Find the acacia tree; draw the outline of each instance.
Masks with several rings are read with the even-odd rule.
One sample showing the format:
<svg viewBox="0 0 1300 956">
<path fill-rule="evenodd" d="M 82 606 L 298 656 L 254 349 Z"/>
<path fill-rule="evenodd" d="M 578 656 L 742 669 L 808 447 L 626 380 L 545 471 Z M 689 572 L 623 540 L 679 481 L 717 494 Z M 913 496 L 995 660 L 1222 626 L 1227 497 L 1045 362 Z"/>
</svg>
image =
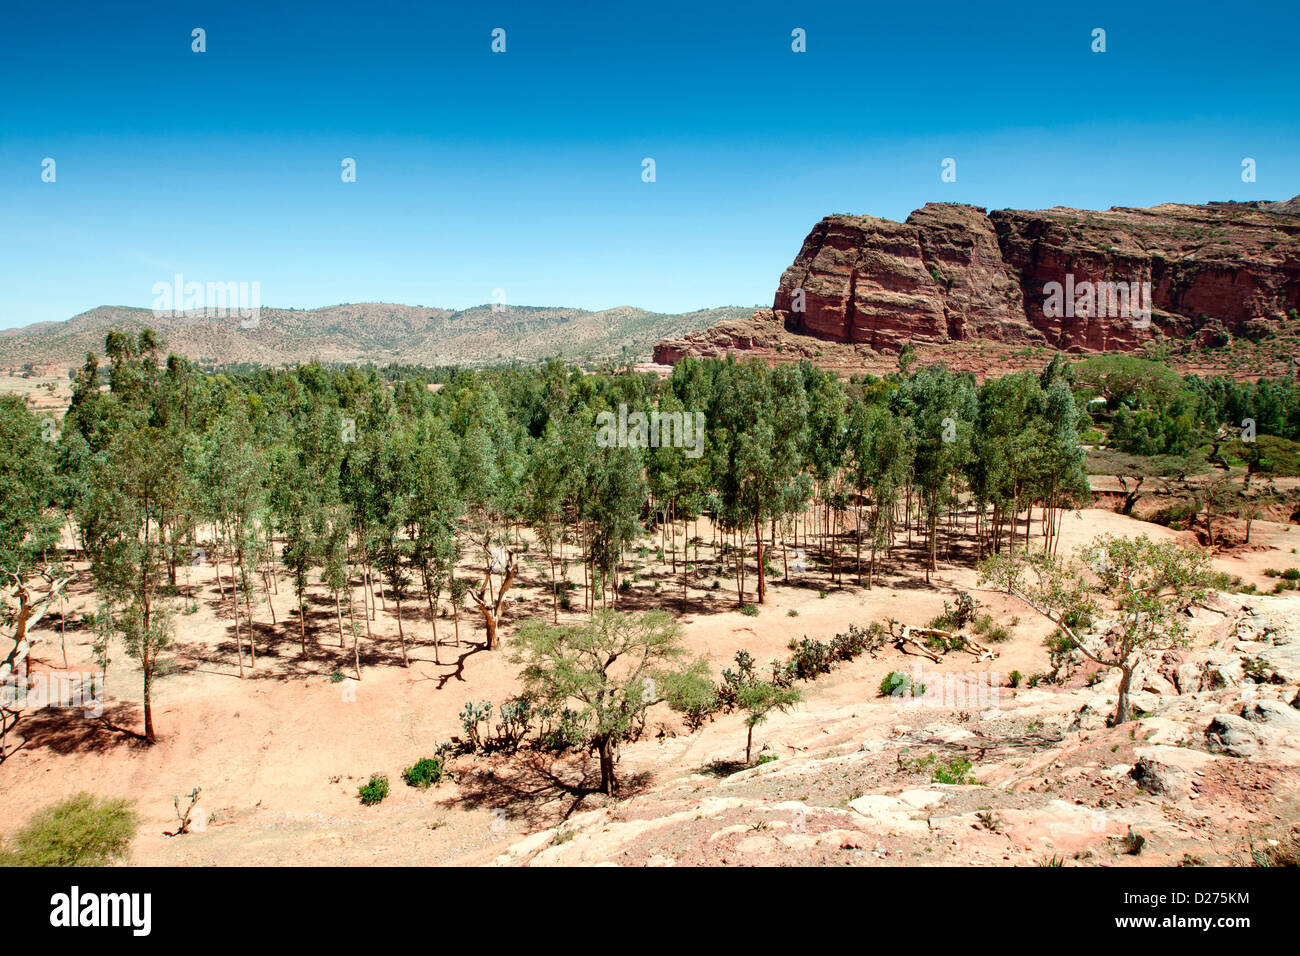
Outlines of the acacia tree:
<svg viewBox="0 0 1300 956">
<path fill-rule="evenodd" d="M 616 761 L 618 745 L 634 733 L 649 707 L 663 700 L 680 709 L 708 682 L 706 661 L 685 662 L 686 652 L 680 643 L 681 627 L 663 610 L 631 614 L 601 608 L 589 621 L 556 626 L 537 619 L 524 622 L 515 636 L 513 660 L 523 665 L 521 676 L 525 696 L 556 712 L 575 708 L 579 725 L 585 729 L 587 747 L 598 752 L 601 792 L 610 796 L 617 793 Z"/>
<path fill-rule="evenodd" d="M 1124 723 L 1129 717 L 1131 684 L 1134 671 L 1147 654 L 1184 644 L 1188 635 L 1184 612 L 1192 605 L 1204 600 L 1215 578 L 1208 554 L 1167 542 L 1155 542 L 1143 535 L 1133 538 L 1104 535 L 1094 539 L 1073 557 L 1064 559 L 1042 552 L 990 556 L 979 565 L 980 579 L 1012 594 L 1052 622 L 1063 636 L 1088 659 L 1103 666 L 1118 669 L 1121 673 L 1114 724 Z"/>
<path fill-rule="evenodd" d="M 739 688 L 736 697 L 739 707 L 745 711 L 745 722 L 747 733 L 745 763 L 749 764 L 752 759 L 753 734 L 755 727 L 766 720 L 771 713 L 787 711 L 802 699 L 800 691 L 793 688 L 785 688 L 766 681 L 750 681 Z"/>
</svg>

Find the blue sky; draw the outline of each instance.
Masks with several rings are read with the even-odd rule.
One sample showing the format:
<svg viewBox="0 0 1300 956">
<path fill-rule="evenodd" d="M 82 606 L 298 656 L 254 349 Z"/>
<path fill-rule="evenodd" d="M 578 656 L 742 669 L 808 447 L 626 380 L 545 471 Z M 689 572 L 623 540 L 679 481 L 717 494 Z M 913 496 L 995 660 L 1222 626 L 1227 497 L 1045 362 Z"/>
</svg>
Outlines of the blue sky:
<svg viewBox="0 0 1300 956">
<path fill-rule="evenodd" d="M 812 223 L 829 213 L 863 213 L 899 219 L 926 201 L 965 201 L 990 208 L 1093 207 L 1232 199 L 1284 199 L 1300 193 L 1300 103 L 1294 46 L 1300 15 L 1293 3 L 745 3 L 731 10 L 695 2 L 603 3 L 271 2 L 65 3 L 7 4 L 0 28 L 0 328 L 63 319 L 100 304 L 151 306 L 153 285 L 180 272 L 190 281 L 259 281 L 263 307 L 308 307 L 373 300 L 461 308 L 486 302 L 501 287 L 509 303 L 603 308 L 626 303 L 665 312 L 769 300 Z M 957 182 L 939 181 L 944 157 L 957 159 Z M 1241 182 L 1242 157 L 1257 160 L 1257 182 Z M 207 53 L 190 51 L 194 27 L 207 30 Z M 657 182 L 641 182 L 642 158 L 655 158 Z M 344 157 L 357 160 L 357 182 L 339 178 Z M 489 50 L 495 27 L 506 29 L 506 53 Z M 790 51 L 795 27 L 806 30 L 807 53 Z M 1090 51 L 1096 27 L 1106 29 L 1106 53 Z M 56 182 L 40 181 L 45 157 L 56 160 Z"/>
</svg>

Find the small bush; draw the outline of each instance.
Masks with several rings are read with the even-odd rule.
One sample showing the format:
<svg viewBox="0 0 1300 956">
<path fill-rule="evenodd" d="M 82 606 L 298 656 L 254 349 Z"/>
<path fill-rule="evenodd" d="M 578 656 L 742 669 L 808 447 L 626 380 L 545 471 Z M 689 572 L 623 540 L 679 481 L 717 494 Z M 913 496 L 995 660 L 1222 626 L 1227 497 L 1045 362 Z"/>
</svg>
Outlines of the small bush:
<svg viewBox="0 0 1300 956">
<path fill-rule="evenodd" d="M 104 799 L 82 792 L 35 813 L 17 833 L 0 845 L 0 865 L 26 867 L 104 866 L 124 858 L 139 826 L 139 818 L 129 801 Z"/>
<path fill-rule="evenodd" d="M 972 762 L 967 758 L 960 756 L 954 756 L 945 761 L 936 761 L 931 770 L 931 783 L 974 785 L 975 779 L 971 772 Z"/>
<path fill-rule="evenodd" d="M 1300 867 L 1300 828 L 1294 828 L 1283 839 L 1264 842 L 1262 845 L 1256 845 L 1253 841 L 1249 844 L 1247 858 L 1243 865 L 1258 867 L 1282 867 L 1291 868 Z"/>
<path fill-rule="evenodd" d="M 1017 670 L 1013 670 L 1008 676 L 1010 687 L 1014 688 L 1018 688 L 1024 676 Z"/>
<path fill-rule="evenodd" d="M 918 696 L 925 693 L 925 684 L 913 684 L 912 677 L 902 672 L 891 672 L 881 682 L 879 689 L 880 696 Z"/>
<path fill-rule="evenodd" d="M 796 609 L 791 608 L 787 612 L 787 616 L 792 617 L 798 617 L 799 615 Z"/>
<path fill-rule="evenodd" d="M 403 777 L 408 786 L 425 789 L 437 783 L 441 780 L 443 772 L 441 759 L 435 758 L 422 758 L 413 765 L 403 771 Z"/>
<path fill-rule="evenodd" d="M 909 762 L 900 759 L 900 768 L 912 772 L 929 771 L 931 783 L 973 785 L 976 781 L 971 771 L 973 764 L 968 758 L 955 754 L 945 760 L 932 753 Z"/>
<path fill-rule="evenodd" d="M 389 782 L 386 775 L 376 773 L 371 776 L 368 782 L 359 787 L 359 794 L 362 804 L 369 806 L 377 804 L 386 798 L 389 793 Z"/>
<path fill-rule="evenodd" d="M 997 623 L 990 614 L 983 614 L 975 621 L 974 628 L 975 632 L 991 643 L 1001 643 L 1009 639 L 1010 633 L 1008 628 Z"/>
<path fill-rule="evenodd" d="M 830 671 L 833 658 L 829 644 L 806 637 L 791 646 L 793 654 L 786 666 L 792 677 L 802 680 L 811 680 L 822 674 Z"/>
<path fill-rule="evenodd" d="M 741 613 L 747 616 L 758 616 L 759 610 L 754 604 L 743 604 L 740 609 Z"/>
<path fill-rule="evenodd" d="M 1123 852 L 1128 855 L 1140 855 L 1146 842 L 1146 838 L 1140 834 L 1134 832 L 1130 826 L 1125 836 L 1120 839 L 1120 845 Z"/>
</svg>

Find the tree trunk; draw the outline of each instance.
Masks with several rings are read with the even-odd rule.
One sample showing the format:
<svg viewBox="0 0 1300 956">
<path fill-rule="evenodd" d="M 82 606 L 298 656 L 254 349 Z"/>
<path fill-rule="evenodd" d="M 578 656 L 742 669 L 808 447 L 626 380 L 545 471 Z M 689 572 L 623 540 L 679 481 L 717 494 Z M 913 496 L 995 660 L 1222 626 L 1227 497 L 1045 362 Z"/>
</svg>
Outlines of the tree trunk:
<svg viewBox="0 0 1300 956">
<path fill-rule="evenodd" d="M 349 595 L 349 618 L 353 641 L 354 667 L 357 681 L 360 680 L 358 639 L 360 630 L 356 627 L 355 620 L 353 592 L 350 579 L 348 583 Z"/>
<path fill-rule="evenodd" d="M 1117 726 L 1128 720 L 1130 705 L 1130 687 L 1133 674 L 1133 668 L 1130 664 L 1121 668 L 1121 679 L 1118 691 L 1118 699 L 1113 724 Z"/>
<path fill-rule="evenodd" d="M 146 743 L 153 744 L 156 739 L 152 717 L 151 694 L 152 672 L 152 664 L 148 650 L 144 649 L 142 653 L 143 691 L 143 702 Z M 148 640 L 146 623 L 146 636 L 143 640 Z"/>
<path fill-rule="evenodd" d="M 614 796 L 617 791 L 617 783 L 615 775 L 615 746 L 612 738 L 604 737 L 598 741 L 598 749 L 601 775 L 600 786 L 601 792 L 609 796 Z"/>
<path fill-rule="evenodd" d="M 552 582 L 553 614 L 553 623 L 558 623 L 558 588 L 556 576 L 556 566 L 553 548 L 548 554 L 550 566 Z"/>
<path fill-rule="evenodd" d="M 409 667 L 409 661 L 403 627 L 401 611 L 401 599 L 395 596 L 396 617 L 399 633 L 399 640 L 401 645 L 403 657 L 403 667 Z"/>
<path fill-rule="evenodd" d="M 341 605 L 339 592 L 335 589 L 334 597 L 336 608 L 336 616 L 340 640 L 340 649 L 345 648 L 345 638 L 341 614 Z"/>
</svg>

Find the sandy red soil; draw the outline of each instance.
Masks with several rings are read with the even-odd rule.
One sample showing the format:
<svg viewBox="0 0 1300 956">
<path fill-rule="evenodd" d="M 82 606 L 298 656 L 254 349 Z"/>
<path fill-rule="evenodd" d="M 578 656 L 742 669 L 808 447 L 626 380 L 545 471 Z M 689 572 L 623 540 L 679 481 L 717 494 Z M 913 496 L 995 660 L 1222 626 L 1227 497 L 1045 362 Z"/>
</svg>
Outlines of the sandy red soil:
<svg viewBox="0 0 1300 956">
<path fill-rule="evenodd" d="M 332 605 L 318 586 L 310 597 L 308 654 L 301 655 L 291 592 L 283 578 L 273 599 L 277 624 L 272 626 L 267 605 L 256 605 L 258 664 L 243 680 L 238 676 L 228 601 L 222 602 L 211 566 L 189 569 L 199 609 L 175 615 L 175 646 L 166 654 L 174 670 L 155 685 L 154 721 L 160 738 L 153 747 L 141 743 L 140 672 L 119 645 L 113 648 L 104 721 L 62 708 L 28 712 L 8 738 L 12 753 L 0 766 L 0 832 L 13 831 L 31 812 L 77 790 L 134 798 L 144 821 L 131 856 L 136 864 L 421 864 L 488 861 L 523 835 L 605 801 L 580 791 L 596 769 L 582 754 L 559 760 L 457 758 L 458 779 L 427 791 L 411 790 L 399 778 L 402 769 L 461 731 L 458 713 L 467 700 L 500 702 L 518 689 L 508 648 L 484 651 L 482 627 L 467 610 L 461 613 L 461 646 L 454 646 L 451 612 L 438 620 L 441 664 L 435 664 L 430 625 L 420 601 L 405 604 L 411 664 L 402 668 L 395 622 L 382 608 L 372 625 L 374 640 L 362 639 L 362 680 L 331 681 L 336 670 L 351 675 L 351 648 L 340 649 Z M 825 640 L 849 626 L 889 617 L 923 625 L 961 590 L 971 591 L 1003 624 L 1017 621 L 995 664 L 999 672 L 1041 673 L 1049 666 L 1042 640 L 1051 627 L 1012 599 L 977 588 L 973 569 L 944 561 L 928 585 L 913 559 L 890 565 L 884 584 L 863 590 L 847 575 L 839 588 L 817 564 L 795 582 L 772 581 L 762 612 L 752 618 L 736 610 L 734 582 L 722 577 L 718 590 L 691 587 L 689 612 L 681 616 L 687 646 L 720 670 L 741 647 L 763 663 L 786 655 L 788 642 L 805 634 Z M 692 738 L 669 711 L 654 711 L 647 739 L 625 748 L 620 770 L 641 789 L 712 760 L 741 758 L 745 738 L 739 715 L 724 715 Z M 890 649 L 878 659 L 863 659 L 807 687 L 803 714 L 839 707 L 887 708 L 874 691 L 887 671 L 910 668 L 915 660 Z M 1258 521 L 1251 539 L 1258 549 L 1215 557 L 1217 566 L 1263 588 L 1272 584 L 1262 570 L 1299 565 L 1300 528 Z M 1195 542 L 1193 536 L 1090 508 L 1064 518 L 1062 551 L 1105 531 Z M 677 606 L 681 584 L 650 553 L 625 607 Z M 70 589 L 65 640 L 69 670 L 90 669 L 90 634 L 76 623 L 93 601 L 85 574 Z M 508 621 L 550 612 L 545 562 L 529 559 Z M 179 838 L 164 835 L 176 825 L 172 796 L 187 794 L 201 786 L 206 829 Z M 58 616 L 44 624 L 35 670 L 63 669 Z M 393 794 L 376 808 L 360 806 L 356 789 L 373 771 L 388 774 Z M 971 657 L 958 655 L 926 668 L 970 670 Z M 762 741 L 780 736 L 781 719 L 760 728 Z"/>
</svg>

